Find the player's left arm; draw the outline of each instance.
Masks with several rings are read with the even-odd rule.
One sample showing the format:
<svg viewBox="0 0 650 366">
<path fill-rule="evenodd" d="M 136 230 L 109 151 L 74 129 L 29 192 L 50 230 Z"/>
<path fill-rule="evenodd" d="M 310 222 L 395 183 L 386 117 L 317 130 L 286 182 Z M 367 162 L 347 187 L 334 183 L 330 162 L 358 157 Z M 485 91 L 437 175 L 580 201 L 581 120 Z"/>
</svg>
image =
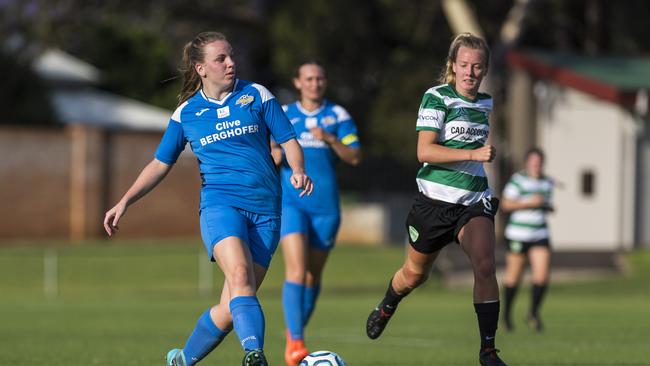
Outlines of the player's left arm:
<svg viewBox="0 0 650 366">
<path fill-rule="evenodd" d="M 310 131 L 314 137 L 327 143 L 341 160 L 351 165 L 356 166 L 361 162 L 361 157 L 360 142 L 358 137 L 356 124 L 350 115 L 343 107 L 336 105 L 332 109 L 335 114 L 337 119 L 334 135 L 321 128 L 313 128 Z"/>
<path fill-rule="evenodd" d="M 314 187 L 313 183 L 305 171 L 304 157 L 302 149 L 300 145 L 296 139 L 296 135 L 292 125 L 286 116 L 280 105 L 272 95 L 266 89 L 262 89 L 266 96 L 262 102 L 263 116 L 265 122 L 271 133 L 272 139 L 281 146 L 284 151 L 286 159 L 292 171 L 292 175 L 290 181 L 293 187 L 301 190 L 300 197 L 305 195 L 310 195 Z"/>
<path fill-rule="evenodd" d="M 292 174 L 290 180 L 294 188 L 301 189 L 300 197 L 304 196 L 305 194 L 310 195 L 314 187 L 310 178 L 306 173 L 304 167 L 304 155 L 301 146 L 295 138 L 292 138 L 280 144 L 285 153 L 288 164 L 292 170 Z"/>
<path fill-rule="evenodd" d="M 351 144 L 350 145 L 346 144 L 346 138 L 354 143 L 354 142 L 358 142 L 358 138 L 355 133 L 351 133 L 341 139 L 337 136 L 329 133 L 320 127 L 316 127 L 309 130 L 315 138 L 321 140 L 328 144 L 341 160 L 351 165 L 356 166 L 361 162 L 361 151 L 359 147 Z"/>
</svg>

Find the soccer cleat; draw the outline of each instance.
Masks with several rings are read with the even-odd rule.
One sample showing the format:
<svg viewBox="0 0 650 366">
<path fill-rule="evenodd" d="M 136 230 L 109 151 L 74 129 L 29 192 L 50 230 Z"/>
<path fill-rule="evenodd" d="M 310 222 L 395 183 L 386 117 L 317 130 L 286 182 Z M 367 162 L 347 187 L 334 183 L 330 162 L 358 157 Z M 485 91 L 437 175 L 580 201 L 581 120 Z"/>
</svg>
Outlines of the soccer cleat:
<svg viewBox="0 0 650 366">
<path fill-rule="evenodd" d="M 536 332 L 542 332 L 543 330 L 543 325 L 539 317 L 531 314 L 529 314 L 526 320 L 528 325 L 530 329 L 534 330 Z"/>
<path fill-rule="evenodd" d="M 264 353 L 262 349 L 254 349 L 256 350 L 251 350 L 246 353 L 242 361 L 242 366 L 268 366 L 268 363 L 265 357 Z"/>
<path fill-rule="evenodd" d="M 297 366 L 309 353 L 307 349 L 304 344 L 304 340 L 301 339 L 297 340 L 292 339 L 289 332 L 287 330 L 286 335 L 285 360 L 287 366 Z"/>
<path fill-rule="evenodd" d="M 166 357 L 166 366 L 185 366 L 187 365 L 185 359 L 185 357 L 182 351 L 182 349 L 173 349 L 168 352 L 168 353 Z"/>
<path fill-rule="evenodd" d="M 505 362 L 499 358 L 497 354 L 500 350 L 493 348 L 487 348 L 480 351 L 479 356 L 479 361 L 481 366 L 507 366 Z"/>
<path fill-rule="evenodd" d="M 371 339 L 375 339 L 379 337 L 382 333 L 391 317 L 393 316 L 395 308 L 390 314 L 384 311 L 381 305 L 373 310 L 370 314 L 367 320 L 366 327 L 367 336 Z"/>
</svg>

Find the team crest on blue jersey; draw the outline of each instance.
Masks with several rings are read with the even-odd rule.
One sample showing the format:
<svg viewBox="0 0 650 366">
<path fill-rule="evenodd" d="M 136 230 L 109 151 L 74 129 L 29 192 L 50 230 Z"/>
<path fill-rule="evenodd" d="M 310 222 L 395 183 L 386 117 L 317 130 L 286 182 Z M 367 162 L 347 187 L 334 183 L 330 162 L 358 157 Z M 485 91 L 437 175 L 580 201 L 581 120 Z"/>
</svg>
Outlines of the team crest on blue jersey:
<svg viewBox="0 0 650 366">
<path fill-rule="evenodd" d="M 254 96 L 247 94 L 245 94 L 238 98 L 237 102 L 236 100 L 236 105 L 240 105 L 240 107 L 243 107 L 249 104 L 254 101 Z"/>
<path fill-rule="evenodd" d="M 327 126 L 335 124 L 337 120 L 336 119 L 334 116 L 324 116 L 320 121 L 323 126 Z"/>
</svg>

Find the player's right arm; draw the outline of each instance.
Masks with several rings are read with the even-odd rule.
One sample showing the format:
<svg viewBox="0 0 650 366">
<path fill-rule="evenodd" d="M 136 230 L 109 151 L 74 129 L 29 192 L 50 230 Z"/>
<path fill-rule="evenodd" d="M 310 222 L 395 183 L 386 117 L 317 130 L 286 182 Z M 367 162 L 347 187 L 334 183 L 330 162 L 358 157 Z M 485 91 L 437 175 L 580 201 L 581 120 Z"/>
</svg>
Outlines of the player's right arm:
<svg viewBox="0 0 650 366">
<path fill-rule="evenodd" d="M 163 180 L 184 149 L 186 141 L 183 129 L 181 125 L 181 112 L 188 103 L 186 102 L 177 108 L 171 118 L 152 161 L 143 169 L 132 185 L 116 205 L 107 212 L 106 212 L 103 224 L 108 235 L 111 236 L 118 230 L 118 222 L 125 213 L 128 207 L 150 191 Z"/>
<path fill-rule="evenodd" d="M 287 161 L 292 171 L 290 181 L 294 188 L 302 190 L 300 194 L 300 198 L 306 194 L 310 196 L 314 187 L 310 177 L 305 173 L 304 166 L 304 157 L 302 149 L 300 145 L 295 138 L 293 138 L 280 144 L 284 150 Z"/>
<path fill-rule="evenodd" d="M 486 145 L 474 150 L 455 149 L 443 146 L 438 143 L 438 132 L 426 130 L 420 130 L 418 133 L 417 152 L 417 156 L 420 163 L 446 163 L 464 161 L 468 161 L 491 162 L 496 155 L 496 149 L 491 145 Z"/>
<path fill-rule="evenodd" d="M 442 100 L 431 93 L 428 92 L 424 94 L 418 113 L 418 117 L 416 125 L 416 131 L 418 131 L 417 154 L 419 162 L 435 164 L 438 163 L 448 163 L 466 161 L 491 162 L 496 155 L 496 149 L 490 145 L 485 145 L 479 148 L 471 150 L 465 149 L 457 149 L 444 146 L 438 143 L 439 135 L 443 129 L 448 111 L 446 106 Z"/>
<path fill-rule="evenodd" d="M 516 179 L 517 175 L 515 174 L 505 185 L 501 199 L 500 208 L 506 213 L 511 213 L 518 210 L 527 209 L 533 209 L 542 208 L 546 205 L 544 196 L 541 194 L 524 195 Z"/>
<path fill-rule="evenodd" d="M 546 205 L 544 196 L 540 194 L 534 194 L 526 198 L 514 199 L 512 198 L 502 197 L 500 205 L 504 212 L 509 213 L 518 210 L 527 209 L 531 209 L 544 208 L 548 205 Z"/>
<path fill-rule="evenodd" d="M 108 235 L 111 236 L 119 229 L 118 226 L 119 221 L 124 214 L 129 206 L 145 195 L 161 182 L 171 169 L 171 165 L 166 164 L 154 158 L 141 172 L 133 184 L 115 206 L 106 212 L 103 224 Z"/>
</svg>

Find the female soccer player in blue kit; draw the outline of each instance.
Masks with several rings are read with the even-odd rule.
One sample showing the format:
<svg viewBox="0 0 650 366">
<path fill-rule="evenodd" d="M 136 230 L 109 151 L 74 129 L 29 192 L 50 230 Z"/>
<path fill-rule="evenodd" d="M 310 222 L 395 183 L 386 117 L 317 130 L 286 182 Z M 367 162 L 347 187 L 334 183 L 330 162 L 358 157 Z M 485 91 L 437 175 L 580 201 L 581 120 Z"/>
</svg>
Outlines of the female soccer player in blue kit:
<svg viewBox="0 0 650 366">
<path fill-rule="evenodd" d="M 270 136 L 284 148 L 289 166 L 291 186 L 300 191 L 297 196 L 310 195 L 314 185 L 304 171 L 303 154 L 292 127 L 274 96 L 263 86 L 236 78 L 232 47 L 223 34 L 216 32 L 205 32 L 197 35 L 183 50 L 183 86 L 179 98 L 180 104 L 173 114 L 153 160 L 146 166 L 118 204 L 106 213 L 103 225 L 110 237 L 117 231 L 119 221 L 128 207 L 155 187 L 168 173 L 188 142 L 197 158 L 202 181 L 200 211 L 201 232 L 210 260 L 216 261 L 225 276 L 220 303 L 203 312 L 183 349 L 172 349 L 167 356 L 167 365 L 184 366 L 194 365 L 215 348 L 233 327 L 245 352 L 243 365 L 268 365 L 264 353 L 264 316 L 256 295 L 279 240 L 281 201 L 281 186 L 269 148 Z"/>
<path fill-rule="evenodd" d="M 340 160 L 355 166 L 360 162 L 360 146 L 355 123 L 344 108 L 323 98 L 327 85 L 325 70 L 318 62 L 310 61 L 300 65 L 293 80 L 295 88 L 299 91 L 299 100 L 283 107 L 296 132 L 298 140 L 304 151 L 306 166 L 318 189 L 309 198 L 300 198 L 295 189 L 291 189 L 291 169 L 285 160 L 281 166 L 281 172 L 283 192 L 282 207 L 281 241 L 285 262 L 285 282 L 283 288 L 283 304 L 287 334 L 285 360 L 288 366 L 297 365 L 308 353 L 304 343 L 304 329 L 314 309 L 320 289 L 321 277 L 329 252 L 333 248 L 340 221 L 339 197 L 335 168 L 336 163 Z"/>
</svg>

